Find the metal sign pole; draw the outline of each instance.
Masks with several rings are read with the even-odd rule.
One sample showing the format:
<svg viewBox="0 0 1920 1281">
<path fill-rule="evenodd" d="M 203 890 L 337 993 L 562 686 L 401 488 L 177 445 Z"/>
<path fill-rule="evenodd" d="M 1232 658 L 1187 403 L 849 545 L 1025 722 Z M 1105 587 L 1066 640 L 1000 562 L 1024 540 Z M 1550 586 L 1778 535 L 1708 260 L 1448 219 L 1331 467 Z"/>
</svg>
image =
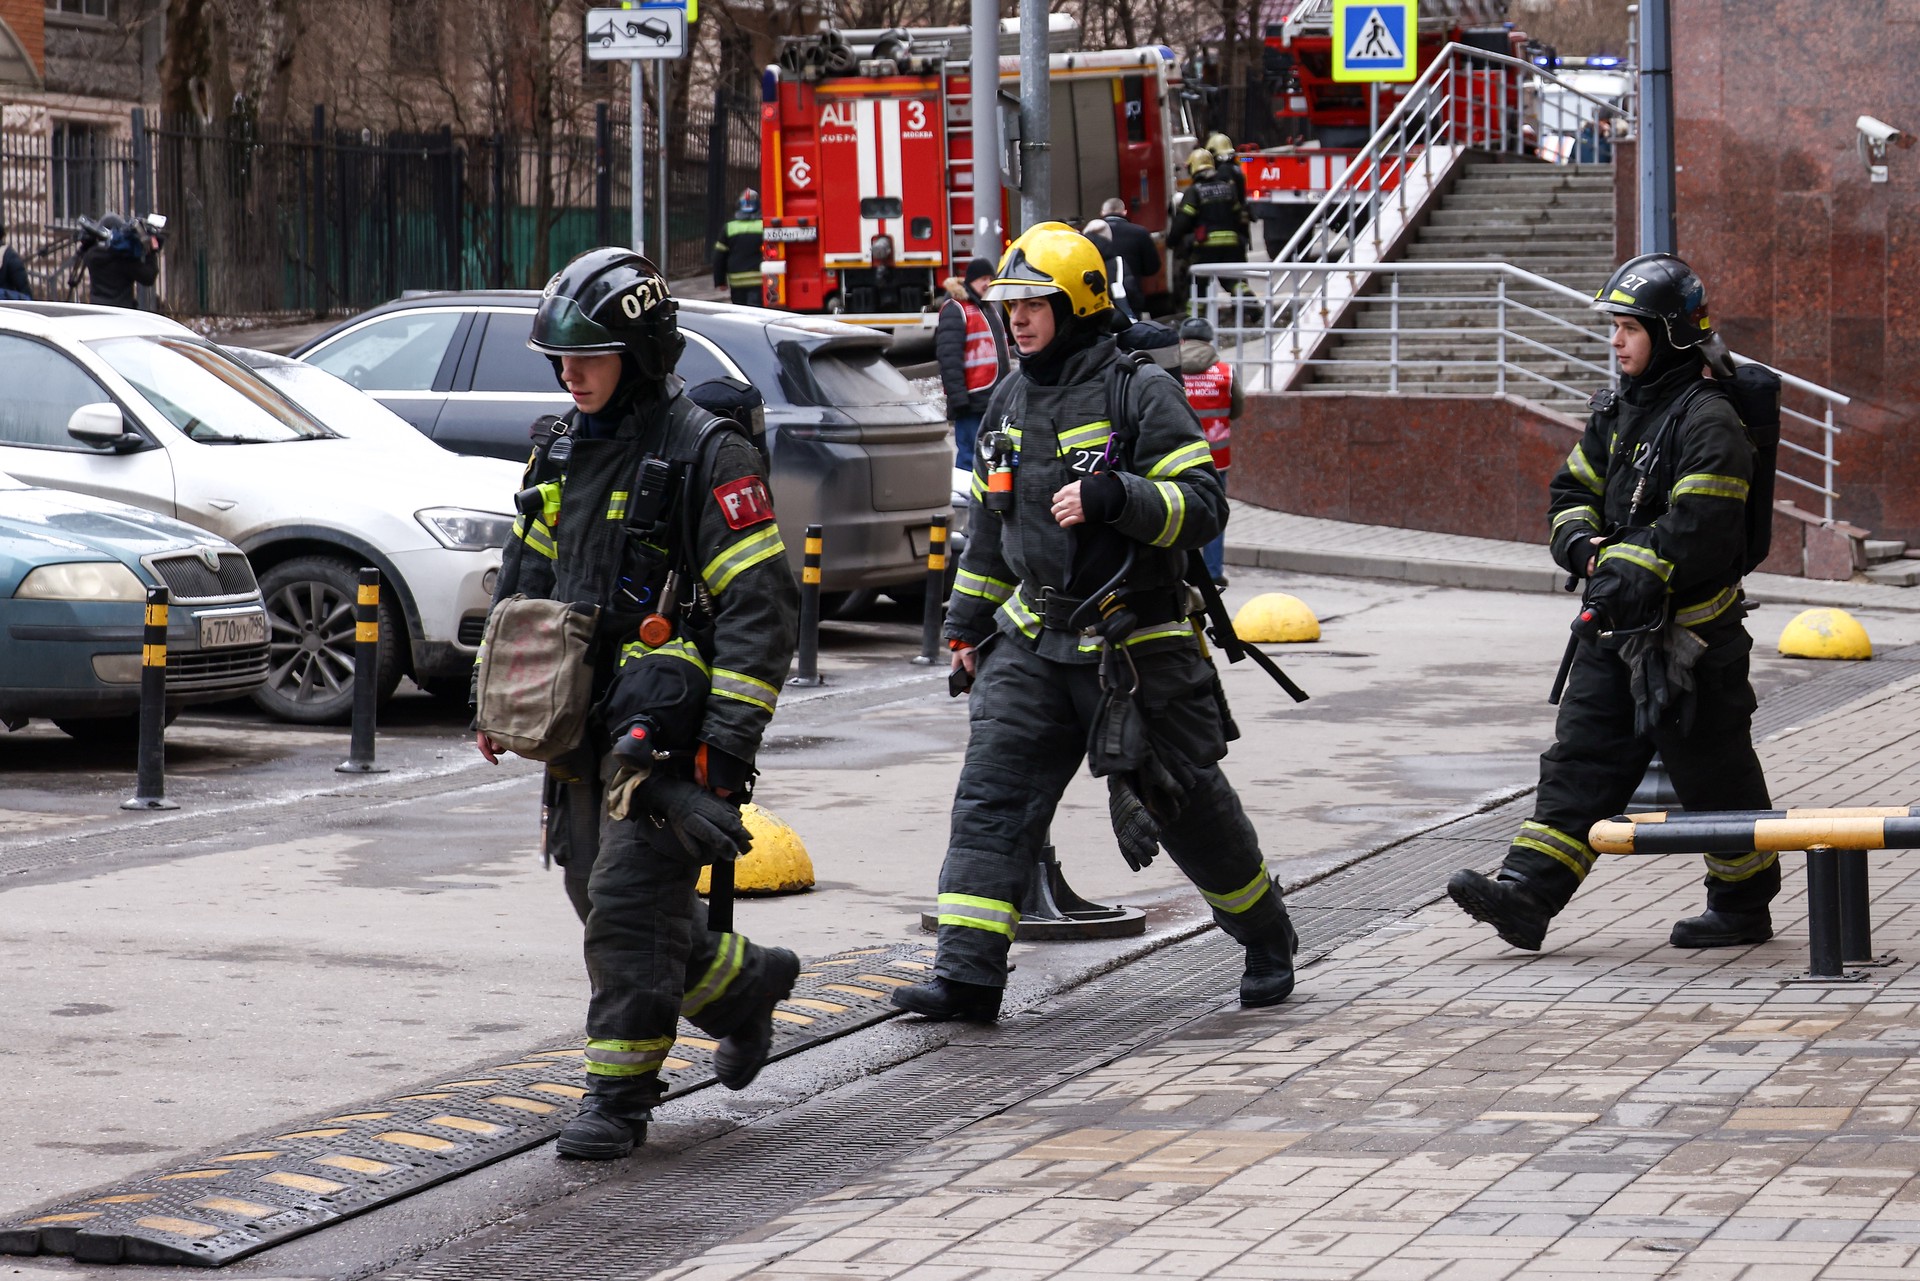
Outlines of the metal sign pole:
<svg viewBox="0 0 1920 1281">
<path fill-rule="evenodd" d="M 998 0 L 971 0 L 970 98 L 974 213 L 973 254 L 999 261 L 1002 235 L 1001 220 L 1002 192 L 998 103 L 999 73 Z M 957 271 L 964 265 L 955 263 Z"/>
<path fill-rule="evenodd" d="M 1639 71 L 1639 168 L 1638 253 L 1677 252 L 1675 159 L 1671 36 L 1668 0 L 1641 0 L 1639 18 L 1641 65 Z"/>
<path fill-rule="evenodd" d="M 656 192 L 659 253 L 656 263 L 664 276 L 667 272 L 669 241 L 667 193 L 668 189 L 667 161 L 668 143 L 667 121 L 669 64 L 664 60 L 657 62 L 657 107 L 658 141 L 657 151 L 658 181 Z"/>
<path fill-rule="evenodd" d="M 1022 232 L 1051 217 L 1050 154 L 1050 119 L 1051 89 L 1048 44 L 1049 7 L 1041 0 L 1021 0 L 1019 41 L 1022 90 L 1021 133 L 1021 228 Z M 997 40 L 997 28 L 987 36 Z"/>
<path fill-rule="evenodd" d="M 630 247 L 643 253 L 645 244 L 644 217 L 644 94 L 642 61 L 632 59 L 629 63 L 630 73 L 630 160 L 631 206 Z"/>
</svg>

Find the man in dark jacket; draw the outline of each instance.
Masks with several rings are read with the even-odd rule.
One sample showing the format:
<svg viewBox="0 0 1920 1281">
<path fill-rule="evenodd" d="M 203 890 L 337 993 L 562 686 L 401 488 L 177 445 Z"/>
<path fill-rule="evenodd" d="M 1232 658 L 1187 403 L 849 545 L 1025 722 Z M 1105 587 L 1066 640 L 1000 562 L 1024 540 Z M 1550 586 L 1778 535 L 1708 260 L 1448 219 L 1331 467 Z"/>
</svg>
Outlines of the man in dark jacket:
<svg viewBox="0 0 1920 1281">
<path fill-rule="evenodd" d="M 1129 220 L 1126 202 L 1117 196 L 1104 201 L 1101 212 L 1112 233 L 1114 250 L 1126 272 L 1124 283 L 1128 296 L 1138 304 L 1144 304 L 1143 282 L 1154 278 L 1161 270 L 1163 261 L 1160 248 L 1150 231 Z"/>
<path fill-rule="evenodd" d="M 1057 802 L 1088 749 L 1091 726 L 1124 718 L 1140 731 L 1118 755 L 1101 748 L 1092 764 L 1107 780 L 1117 831 L 1136 866 L 1162 845 L 1211 906 L 1215 923 L 1247 949 L 1239 999 L 1246 1006 L 1276 1005 L 1293 991 L 1294 934 L 1278 889 L 1264 866 L 1256 833 L 1218 765 L 1236 733 L 1188 612 L 1184 570 L 1189 555 L 1223 527 L 1226 507 L 1206 442 L 1178 381 L 1157 367 L 1121 367 L 1100 253 L 1083 235 L 1058 222 L 1029 228 L 1009 249 L 984 296 L 1005 304 L 1021 365 L 992 396 L 975 461 L 972 492 L 978 507 L 958 570 L 946 631 L 956 671 L 973 675 L 969 735 L 939 887 L 936 977 L 893 993 L 896 1005 L 932 1019 L 996 1020 L 1023 901 Z"/>
<path fill-rule="evenodd" d="M 495 607 L 515 595 L 597 609 L 592 652 L 597 707 L 644 711 L 650 723 L 685 722 L 690 742 L 673 743 L 663 734 L 644 746 L 674 748 L 666 762 L 624 743 L 640 722 L 597 711 L 581 747 L 547 766 L 548 852 L 565 870 L 565 889 L 585 925 L 584 952 L 591 985 L 585 1058 L 590 1091 L 557 1140 L 560 1155 L 591 1160 L 622 1157 L 644 1138 L 651 1107 L 665 1089 L 659 1077 L 682 1015 L 718 1040 L 713 1067 L 722 1085 L 744 1089 L 768 1058 L 774 1005 L 789 993 L 799 968 L 793 953 L 711 930 L 694 890 L 703 865 L 732 859 L 752 844 L 738 810 L 751 791 L 754 760 L 794 650 L 799 599 L 756 450 L 745 436 L 691 404 L 672 370 L 684 345 L 665 279 L 647 259 L 624 249 L 602 247 L 577 257 L 547 284 L 528 345 L 550 356 L 577 409 L 546 428 L 532 458 L 495 592 Z M 633 709 L 632 681 L 663 668 L 676 675 L 675 704 Z M 481 729 L 477 746 L 490 762 L 501 748 Z"/>
<path fill-rule="evenodd" d="M 734 217 L 726 223 L 721 237 L 715 244 L 713 258 L 713 284 L 729 289 L 730 300 L 736 304 L 758 306 L 764 301 L 762 287 L 763 227 L 757 190 L 749 188 L 741 192 Z"/>
<path fill-rule="evenodd" d="M 158 274 L 159 241 L 138 222 L 128 223 L 115 214 L 107 214 L 100 224 L 110 233 L 108 239 L 88 250 L 83 260 L 90 279 L 89 303 L 133 309 L 138 307 L 136 285 L 154 285 Z"/>
<path fill-rule="evenodd" d="M 1595 393 L 1588 428 L 1550 485 L 1552 555 L 1570 573 L 1589 581 L 1552 747 L 1543 755 L 1534 816 L 1522 825 L 1496 878 L 1462 869 L 1447 884 L 1454 902 L 1514 947 L 1537 951 L 1553 916 L 1566 905 L 1593 867 L 1595 855 L 1586 838 L 1593 823 L 1623 812 L 1656 749 L 1665 761 L 1681 803 L 1688 810 L 1766 810 L 1769 791 L 1750 737 L 1755 698 L 1747 676 L 1752 641 L 1744 626 L 1745 511 L 1755 454 L 1729 395 L 1702 374 L 1703 348 L 1712 336 L 1703 285 L 1682 260 L 1663 254 L 1639 257 L 1622 266 L 1596 296 L 1595 309 L 1611 314 L 1623 388 Z M 1698 948 L 1756 943 L 1772 937 L 1769 906 L 1782 884 L 1776 854 L 1706 856 L 1706 909 L 1673 925 L 1672 946 Z"/>
<path fill-rule="evenodd" d="M 0 216 L 0 301 L 32 301 L 31 284 L 23 258 L 8 242 L 8 228 L 3 216 Z"/>
<path fill-rule="evenodd" d="M 946 400 L 947 416 L 953 427 L 957 467 L 972 468 L 977 427 L 994 387 L 1006 375 L 1009 354 L 999 306 L 983 304 L 977 289 L 992 277 L 995 264 L 982 256 L 969 261 L 964 278 L 950 278 L 944 283 L 949 296 L 942 305 L 935 330 L 935 352 Z"/>
</svg>

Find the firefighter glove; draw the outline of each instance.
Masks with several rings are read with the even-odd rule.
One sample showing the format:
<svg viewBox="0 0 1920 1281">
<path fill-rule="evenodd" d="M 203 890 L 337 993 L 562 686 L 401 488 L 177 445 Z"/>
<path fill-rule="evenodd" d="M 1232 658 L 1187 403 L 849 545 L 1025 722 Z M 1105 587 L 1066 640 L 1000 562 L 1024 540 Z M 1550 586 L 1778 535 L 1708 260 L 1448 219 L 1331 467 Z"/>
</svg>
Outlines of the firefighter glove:
<svg viewBox="0 0 1920 1281">
<path fill-rule="evenodd" d="M 702 864 L 730 861 L 750 850 L 753 841 L 737 807 L 688 779 L 657 774 L 647 780 L 639 792 L 650 810 L 664 819 L 687 852 Z"/>
</svg>

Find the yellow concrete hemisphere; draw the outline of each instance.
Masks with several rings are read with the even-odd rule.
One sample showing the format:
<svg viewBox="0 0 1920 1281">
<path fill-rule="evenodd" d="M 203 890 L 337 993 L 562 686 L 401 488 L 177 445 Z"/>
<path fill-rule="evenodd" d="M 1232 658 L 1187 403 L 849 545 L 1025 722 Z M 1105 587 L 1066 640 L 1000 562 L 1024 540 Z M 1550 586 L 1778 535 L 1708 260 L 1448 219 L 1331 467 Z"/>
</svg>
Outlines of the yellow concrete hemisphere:
<svg viewBox="0 0 1920 1281">
<path fill-rule="evenodd" d="M 1786 625 L 1778 642 L 1779 653 L 1786 656 L 1817 659 L 1862 660 L 1872 658 L 1872 646 L 1865 628 L 1846 611 L 1838 608 L 1816 608 L 1803 611 Z"/>
<path fill-rule="evenodd" d="M 806 892 L 815 886 L 814 869 L 804 844 L 794 829 L 756 804 L 750 803 L 743 808 L 743 819 L 753 838 L 752 849 L 735 863 L 735 891 L 739 894 L 780 894 Z M 710 891 L 710 873 L 703 869 L 697 890 L 704 896 Z"/>
<path fill-rule="evenodd" d="M 1233 621 L 1235 633 L 1243 641 L 1255 643 L 1285 643 L 1318 641 L 1321 636 L 1320 625 L 1312 610 L 1298 598 L 1284 593 L 1263 593 L 1252 598 L 1241 607 Z"/>
</svg>

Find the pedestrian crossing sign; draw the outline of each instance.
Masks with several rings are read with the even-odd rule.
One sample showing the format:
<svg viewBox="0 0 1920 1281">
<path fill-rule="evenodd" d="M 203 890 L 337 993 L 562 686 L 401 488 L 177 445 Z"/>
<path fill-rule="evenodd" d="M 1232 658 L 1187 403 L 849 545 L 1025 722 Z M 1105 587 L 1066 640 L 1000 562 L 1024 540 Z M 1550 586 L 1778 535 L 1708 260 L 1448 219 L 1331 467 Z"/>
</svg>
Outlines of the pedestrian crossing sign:
<svg viewBox="0 0 1920 1281">
<path fill-rule="evenodd" d="M 1417 78 L 1418 0 L 1333 0 L 1333 78 L 1336 82 L 1411 81 Z"/>
</svg>

